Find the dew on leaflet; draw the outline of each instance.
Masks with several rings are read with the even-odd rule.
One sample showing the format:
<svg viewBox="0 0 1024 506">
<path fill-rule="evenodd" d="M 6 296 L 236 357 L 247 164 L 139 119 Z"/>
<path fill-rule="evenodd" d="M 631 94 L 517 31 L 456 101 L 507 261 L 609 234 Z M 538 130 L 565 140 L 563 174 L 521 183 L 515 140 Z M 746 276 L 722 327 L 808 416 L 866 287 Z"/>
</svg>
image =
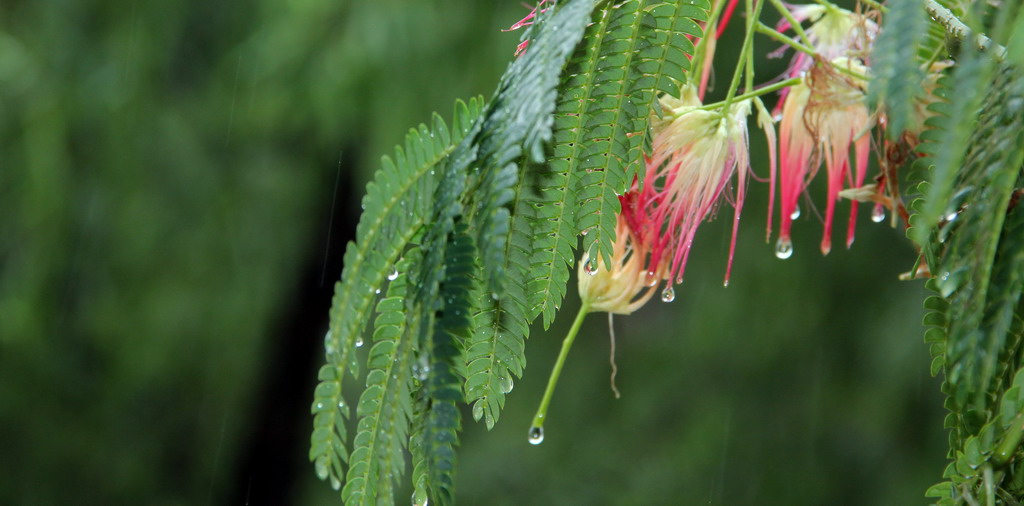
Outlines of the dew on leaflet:
<svg viewBox="0 0 1024 506">
<path fill-rule="evenodd" d="M 399 275 L 397 268 L 393 267 L 392 270 L 386 278 L 390 281 L 394 281 Z"/>
<path fill-rule="evenodd" d="M 880 206 L 876 206 L 873 210 L 871 216 L 871 220 L 876 223 L 884 222 L 886 215 L 884 207 Z"/>
<path fill-rule="evenodd" d="M 511 375 L 507 377 L 499 377 L 499 385 L 502 393 L 508 394 L 513 390 L 514 384 L 513 377 L 512 379 Z"/>
<path fill-rule="evenodd" d="M 534 445 L 538 445 L 542 443 L 544 439 L 544 432 L 542 427 L 535 426 L 530 428 L 528 436 L 528 440 L 530 444 Z"/>
<path fill-rule="evenodd" d="M 596 258 L 592 259 L 584 264 L 584 272 L 592 276 L 597 274 L 598 268 Z"/>
<path fill-rule="evenodd" d="M 380 294 L 381 292 L 381 290 L 380 289 L 376 289 L 375 292 L 375 294 Z"/>
<path fill-rule="evenodd" d="M 364 339 L 361 337 L 360 337 L 356 339 L 355 344 L 356 347 L 362 347 L 364 343 Z"/>
<path fill-rule="evenodd" d="M 790 216 L 791 220 L 796 220 L 800 218 L 801 214 L 801 210 L 799 206 L 797 205 L 792 212 Z"/>
<path fill-rule="evenodd" d="M 329 474 L 329 470 L 327 460 L 321 457 L 316 460 L 315 466 L 315 470 L 316 474 L 319 479 L 324 480 L 328 478 Z"/>
<path fill-rule="evenodd" d="M 793 248 L 791 240 L 787 238 L 779 238 L 776 244 L 775 253 L 776 257 L 780 259 L 787 259 L 791 257 L 793 253 Z"/>
</svg>

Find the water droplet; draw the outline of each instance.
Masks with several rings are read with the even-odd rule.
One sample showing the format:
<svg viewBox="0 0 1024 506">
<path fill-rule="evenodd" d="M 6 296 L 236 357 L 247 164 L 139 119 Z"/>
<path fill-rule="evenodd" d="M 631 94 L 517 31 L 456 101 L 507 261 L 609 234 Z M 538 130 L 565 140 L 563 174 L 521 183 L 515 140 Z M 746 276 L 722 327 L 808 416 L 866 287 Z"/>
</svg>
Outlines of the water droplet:
<svg viewBox="0 0 1024 506">
<path fill-rule="evenodd" d="M 880 205 L 876 205 L 872 212 L 871 216 L 871 220 L 876 223 L 879 223 L 885 220 L 886 215 L 884 207 Z"/>
<path fill-rule="evenodd" d="M 592 259 L 584 264 L 584 272 L 592 276 L 597 274 L 598 268 L 596 259 Z"/>
<path fill-rule="evenodd" d="M 542 443 L 544 439 L 544 435 L 543 428 L 538 426 L 534 426 L 529 429 L 528 439 L 529 443 L 533 445 L 538 445 Z"/>
<path fill-rule="evenodd" d="M 397 278 L 399 274 L 397 268 L 393 266 L 392 270 L 387 277 L 389 281 L 393 281 Z"/>
<path fill-rule="evenodd" d="M 329 469 L 327 459 L 322 457 L 316 459 L 315 466 L 315 470 L 317 475 L 320 480 L 326 480 L 329 475 Z"/>
<path fill-rule="evenodd" d="M 430 368 L 427 356 L 426 354 L 420 356 L 418 360 L 418 364 L 414 368 L 414 374 L 416 378 L 420 381 L 426 381 L 429 376 Z"/>
<path fill-rule="evenodd" d="M 959 215 L 959 213 L 954 211 L 945 216 L 945 220 L 948 222 L 952 222 L 956 220 Z"/>
<path fill-rule="evenodd" d="M 790 216 L 791 220 L 796 220 L 800 218 L 801 214 L 801 210 L 799 206 L 800 205 L 796 205 Z"/>
<path fill-rule="evenodd" d="M 364 339 L 362 337 L 358 337 L 355 342 L 355 346 L 358 347 L 362 347 L 364 343 Z"/>
<path fill-rule="evenodd" d="M 342 409 L 342 410 L 346 408 L 346 405 L 344 401 L 343 400 L 338 402 L 338 409 Z"/>
<path fill-rule="evenodd" d="M 729 286 L 729 280 L 727 279 L 725 279 L 723 283 L 724 288 Z"/>
<path fill-rule="evenodd" d="M 375 292 L 375 294 L 380 294 L 381 292 L 381 290 L 380 289 L 376 289 Z"/>
<path fill-rule="evenodd" d="M 428 497 L 422 497 L 418 499 L 415 492 L 412 496 L 412 506 L 428 506 L 429 502 Z"/>
<path fill-rule="evenodd" d="M 316 404 L 316 408 L 317 410 L 321 410 L 324 408 L 324 404 L 321 402 L 317 402 Z"/>
<path fill-rule="evenodd" d="M 514 384 L 513 378 L 510 376 L 504 377 L 499 378 L 499 385 L 502 392 L 506 394 L 510 393 L 513 390 Z"/>
<path fill-rule="evenodd" d="M 791 257 L 793 253 L 793 247 L 790 238 L 779 238 L 776 244 L 775 250 L 775 254 L 777 258 L 782 259 L 787 259 Z"/>
<path fill-rule="evenodd" d="M 590 229 L 585 229 L 580 233 L 584 236 L 586 236 L 588 234 L 589 230 Z"/>
<path fill-rule="evenodd" d="M 667 285 L 662 292 L 661 297 L 662 302 L 672 302 L 675 298 L 674 289 L 672 285 Z"/>
<path fill-rule="evenodd" d="M 657 284 L 658 280 L 655 271 L 648 271 L 646 274 L 646 287 L 653 287 Z"/>
</svg>

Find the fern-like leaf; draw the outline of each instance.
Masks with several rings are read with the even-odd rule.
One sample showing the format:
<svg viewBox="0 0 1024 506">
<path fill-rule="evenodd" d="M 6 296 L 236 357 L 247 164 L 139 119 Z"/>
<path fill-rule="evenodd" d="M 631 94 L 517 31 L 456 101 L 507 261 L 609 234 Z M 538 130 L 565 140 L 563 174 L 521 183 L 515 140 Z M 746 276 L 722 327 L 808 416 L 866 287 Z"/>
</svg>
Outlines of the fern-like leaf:
<svg viewBox="0 0 1024 506">
<path fill-rule="evenodd" d="M 643 176 L 643 142 L 656 89 L 675 91 L 666 77 L 678 76 L 687 59 L 679 53 L 692 54 L 694 49 L 684 34 L 703 35 L 692 19 L 706 19 L 709 4 L 702 0 L 688 1 L 679 6 L 647 0 L 633 0 L 610 7 L 605 15 L 609 17 L 598 54 L 599 61 L 594 79 L 595 89 L 591 92 L 587 115 L 579 121 L 585 132 L 583 138 L 584 151 L 573 171 L 582 171 L 576 187 L 578 203 L 577 229 L 587 232 L 583 240 L 583 246 L 595 260 L 600 253 L 610 264 L 616 219 L 620 206 L 617 196 L 625 191 L 635 177 Z"/>
<path fill-rule="evenodd" d="M 549 165 L 539 176 L 538 239 L 531 262 L 530 305 L 532 315 L 543 313 L 545 326 L 549 326 L 564 295 L 578 232 L 584 232 L 584 246 L 596 260 L 598 251 L 609 260 L 619 205 L 617 195 L 625 191 L 635 177 L 643 177 L 643 147 L 651 106 L 658 91 L 678 95 L 694 49 L 687 35 L 702 36 L 701 30 L 694 20 L 706 20 L 710 5 L 704 0 L 662 2 L 634 0 L 606 7 L 596 12 L 594 21 L 570 61 L 562 84 L 555 115 L 555 143 Z"/>
<path fill-rule="evenodd" d="M 404 473 L 404 447 L 412 414 L 412 374 L 415 346 L 415 333 L 407 330 L 407 298 L 409 273 L 415 269 L 418 251 L 412 248 L 397 265 L 398 276 L 390 283 L 386 297 L 379 302 L 372 347 L 367 362 L 366 387 L 361 396 L 357 408 L 360 419 L 349 462 L 349 469 L 342 497 L 346 505 L 388 503 L 394 503 L 393 491 L 395 479 Z"/>
<path fill-rule="evenodd" d="M 461 354 L 462 341 L 468 338 L 471 328 L 470 318 L 473 312 L 474 277 L 477 270 L 476 256 L 477 252 L 467 225 L 461 221 L 454 223 L 452 239 L 444 249 L 444 267 L 446 275 L 439 294 L 444 304 L 432 330 L 429 346 L 430 370 L 426 388 L 430 398 L 430 404 L 422 437 L 432 501 L 442 505 L 452 504 L 454 497 L 455 448 L 460 427 L 460 415 L 456 404 L 463 400 L 462 383 L 457 373 L 458 368 L 457 361 Z"/>
<path fill-rule="evenodd" d="M 949 97 L 956 97 L 950 102 L 948 110 L 949 120 L 942 131 L 942 138 L 937 144 L 938 149 L 934 156 L 934 163 L 924 204 L 919 214 L 918 223 L 914 224 L 912 239 L 919 244 L 925 244 L 932 229 L 945 217 L 956 211 L 958 207 L 952 207 L 950 203 L 955 180 L 962 160 L 969 143 L 985 88 L 991 84 L 988 78 L 992 66 L 990 60 L 983 55 L 965 47 L 952 75 Z"/>
<path fill-rule="evenodd" d="M 475 420 L 484 419 L 488 429 L 493 428 L 504 405 L 505 395 L 512 390 L 513 375 L 521 377 L 525 366 L 525 340 L 529 333 L 529 316 L 527 312 L 527 295 L 526 280 L 533 237 L 533 208 L 526 198 L 529 185 L 527 172 L 516 187 L 513 203 L 514 212 L 510 226 L 511 235 L 506 243 L 504 270 L 507 274 L 503 296 L 495 299 L 487 290 L 480 290 L 476 296 L 481 309 L 473 318 L 473 332 L 466 344 L 465 359 L 466 366 L 465 381 L 466 402 L 473 404 L 472 412 Z"/>
<path fill-rule="evenodd" d="M 872 52 L 872 73 L 874 77 L 869 84 L 869 101 L 873 106 L 882 103 L 887 118 L 886 133 L 893 139 L 897 139 L 903 133 L 913 111 L 913 104 L 917 98 L 924 75 L 918 64 L 917 56 L 919 46 L 925 38 L 928 28 L 922 0 L 902 0 L 892 3 Z"/>
<path fill-rule="evenodd" d="M 1002 265 L 1016 256 L 997 256 L 1011 197 L 1021 177 L 1021 165 L 1024 160 L 1024 82 L 1010 69 L 1004 69 L 998 76 L 984 105 L 975 131 L 968 140 L 970 148 L 964 156 L 956 187 L 963 203 L 962 208 L 952 208 L 944 234 L 949 236 L 939 272 L 940 290 L 951 300 L 949 370 L 947 379 L 954 388 L 954 400 L 964 406 L 970 400 L 979 411 L 988 406 L 985 397 L 996 378 L 1000 353 L 1003 349 L 1008 322 L 1020 290 L 1020 276 L 1024 275 L 1024 265 Z M 999 304 L 993 309 L 991 301 L 999 301 L 1008 296 L 1014 297 L 1014 305 Z"/>
<path fill-rule="evenodd" d="M 491 290 L 500 295 L 504 276 L 506 243 L 510 232 L 511 213 L 507 206 L 511 202 L 521 169 L 515 162 L 525 152 L 535 163 L 545 161 L 544 146 L 552 137 L 552 119 L 560 74 L 566 60 L 581 39 L 594 4 L 594 0 L 570 0 L 555 8 L 540 10 L 534 22 L 524 35 L 530 42 L 526 52 L 511 64 L 503 76 L 483 122 L 479 143 L 480 182 L 473 193 L 476 205 L 473 210 L 477 244 L 480 249 L 485 278 Z"/>
<path fill-rule="evenodd" d="M 330 314 L 330 328 L 325 339 L 327 365 L 321 369 L 313 403 L 314 425 L 309 456 L 314 463 L 318 478 L 329 479 L 335 488 L 339 488 L 344 477 L 342 462 L 347 459 L 345 419 L 349 414 L 342 397 L 342 384 L 346 371 L 355 376 L 359 374 L 355 352 L 356 344 L 369 318 L 373 300 L 403 249 L 431 214 L 431 203 L 438 179 L 436 168 L 453 150 L 480 114 L 483 100 L 473 98 L 469 103 L 457 102 L 451 130 L 436 113 L 430 129 L 423 125 L 407 134 L 404 148 L 396 148 L 394 161 L 383 157 L 383 167 L 367 186 L 367 193 L 363 200 L 363 213 L 356 230 L 356 240 L 347 244 L 341 281 L 336 284 Z"/>
</svg>

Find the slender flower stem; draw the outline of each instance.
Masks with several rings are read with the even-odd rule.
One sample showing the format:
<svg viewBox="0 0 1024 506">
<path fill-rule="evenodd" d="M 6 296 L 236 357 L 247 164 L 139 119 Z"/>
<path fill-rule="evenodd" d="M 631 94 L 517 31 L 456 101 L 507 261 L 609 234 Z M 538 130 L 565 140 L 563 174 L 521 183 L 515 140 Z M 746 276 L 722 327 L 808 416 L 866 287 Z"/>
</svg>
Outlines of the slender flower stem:
<svg viewBox="0 0 1024 506">
<path fill-rule="evenodd" d="M 817 56 L 817 52 L 812 48 L 808 47 L 777 31 L 758 21 L 757 27 L 757 31 L 787 45 L 797 50 L 812 56 Z M 837 71 L 847 75 L 864 81 L 868 81 L 869 77 L 834 62 L 829 62 Z"/>
<path fill-rule="evenodd" d="M 739 95 L 734 98 L 735 101 L 740 101 L 756 97 L 770 93 L 786 87 L 796 85 L 804 79 L 801 77 L 795 77 Z M 701 106 L 696 109 L 703 110 L 712 110 L 721 108 L 725 105 L 724 101 Z"/>
<path fill-rule="evenodd" d="M 750 91 L 753 87 L 754 72 L 753 55 L 753 37 L 751 37 L 750 46 L 748 49 L 745 61 L 745 84 L 744 89 Z M 749 15 L 753 10 L 752 0 L 746 0 L 746 10 L 748 14 L 746 29 L 748 33 L 753 33 L 754 29 L 754 23 L 757 18 Z M 760 12 L 759 9 L 757 12 L 758 16 Z M 761 0 L 760 4 L 764 2 Z"/>
<path fill-rule="evenodd" d="M 789 46 L 798 51 L 811 55 L 817 55 L 816 51 L 812 48 L 797 41 L 760 22 L 758 22 L 756 26 L 757 31 Z"/>
<path fill-rule="evenodd" d="M 690 82 L 701 82 L 703 70 L 703 61 L 705 57 L 707 40 L 709 38 L 709 34 L 713 34 L 717 27 L 717 21 L 724 7 L 728 0 L 718 0 L 714 5 L 708 21 L 705 25 L 704 36 L 700 38 L 695 48 L 694 57 L 691 62 Z"/>
<path fill-rule="evenodd" d="M 800 22 L 795 19 L 789 9 L 783 4 L 781 0 L 770 0 L 773 6 L 790 24 L 794 31 L 804 42 L 806 44 L 810 45 L 811 41 L 805 32 Z"/>
<path fill-rule="evenodd" d="M 550 376 L 541 402 L 535 416 L 531 429 L 538 429 L 543 427 L 547 411 L 562 369 L 572 345 L 579 331 L 585 316 L 589 313 L 590 305 L 584 301 L 568 333 L 563 341 L 562 347 Z"/>
<path fill-rule="evenodd" d="M 723 107 L 728 118 L 732 118 L 728 114 L 730 105 L 734 99 L 747 59 L 750 55 L 754 32 L 754 22 L 759 23 L 758 19 L 764 3 L 763 1 L 757 3 L 756 7 L 752 5 L 752 0 L 746 0 L 747 14 L 747 21 L 746 32 L 738 62 L 733 74 L 731 82 L 727 91 L 727 95 Z"/>
</svg>

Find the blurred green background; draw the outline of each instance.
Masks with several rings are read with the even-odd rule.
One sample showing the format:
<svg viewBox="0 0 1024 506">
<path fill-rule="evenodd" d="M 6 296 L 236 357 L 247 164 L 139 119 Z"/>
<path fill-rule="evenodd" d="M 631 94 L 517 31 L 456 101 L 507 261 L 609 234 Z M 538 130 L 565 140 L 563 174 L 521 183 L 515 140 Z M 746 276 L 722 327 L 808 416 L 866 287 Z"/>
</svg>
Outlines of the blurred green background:
<svg viewBox="0 0 1024 506">
<path fill-rule="evenodd" d="M 0 11 L 0 504 L 339 504 L 337 494 L 315 479 L 306 456 L 311 417 L 308 412 L 333 283 L 339 277 L 344 244 L 353 234 L 364 184 L 405 131 L 437 110 L 448 119 L 454 99 L 491 93 L 520 36 L 499 32 L 528 12 L 518 1 L 443 0 L 188 2 L 6 0 Z M 820 223 L 809 210 L 794 227 L 796 255 L 783 263 L 763 241 L 766 184 L 752 186 L 730 288 L 722 289 L 729 219 L 703 226 L 675 303 L 653 302 L 633 316 L 616 318 L 620 400 L 614 400 L 608 385 L 608 333 L 605 315 L 591 315 L 565 369 L 540 447 L 526 444 L 526 429 L 577 301 L 574 288 L 552 330 L 535 329 L 527 350 L 529 366 L 493 432 L 466 418 L 457 482 L 462 504 L 922 504 L 925 487 L 939 480 L 945 461 L 942 401 L 920 334 L 922 284 L 895 281 L 915 260 L 901 231 L 871 223 L 864 208 L 855 249 L 817 255 Z M 734 25 L 720 44 L 718 76 L 728 76 L 741 34 Z M 753 131 L 755 170 L 765 175 L 763 141 Z M 774 60 L 759 68 L 759 81 L 778 75 L 786 62 Z M 776 47 L 758 38 L 759 52 Z"/>
</svg>

